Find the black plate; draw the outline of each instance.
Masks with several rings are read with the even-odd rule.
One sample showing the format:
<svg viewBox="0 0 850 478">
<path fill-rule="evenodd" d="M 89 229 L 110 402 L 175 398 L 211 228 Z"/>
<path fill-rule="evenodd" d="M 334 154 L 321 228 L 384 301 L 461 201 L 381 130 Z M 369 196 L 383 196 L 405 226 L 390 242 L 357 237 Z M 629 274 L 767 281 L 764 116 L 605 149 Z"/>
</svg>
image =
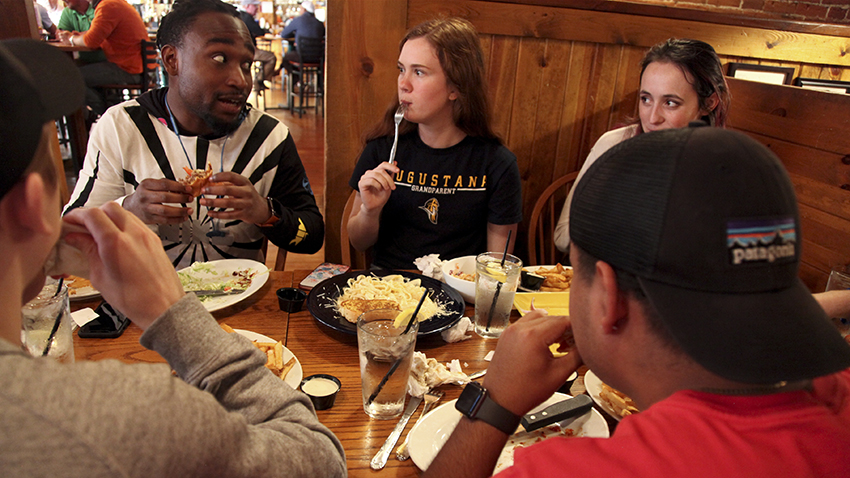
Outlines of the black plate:
<svg viewBox="0 0 850 478">
<path fill-rule="evenodd" d="M 337 331 L 356 336 L 356 324 L 349 322 L 335 311 L 334 306 L 336 300 L 341 294 L 349 278 L 355 278 L 360 275 L 369 274 L 379 277 L 391 275 L 401 275 L 409 279 L 420 279 L 422 285 L 428 289 L 430 298 L 445 305 L 449 313 L 420 322 L 418 336 L 425 336 L 441 332 L 457 323 L 463 315 L 465 308 L 465 303 L 460 293 L 446 284 L 429 277 L 419 274 L 405 271 L 378 270 L 374 271 L 350 271 L 325 280 L 316 285 L 310 292 L 307 299 L 308 310 L 318 322 Z"/>
</svg>

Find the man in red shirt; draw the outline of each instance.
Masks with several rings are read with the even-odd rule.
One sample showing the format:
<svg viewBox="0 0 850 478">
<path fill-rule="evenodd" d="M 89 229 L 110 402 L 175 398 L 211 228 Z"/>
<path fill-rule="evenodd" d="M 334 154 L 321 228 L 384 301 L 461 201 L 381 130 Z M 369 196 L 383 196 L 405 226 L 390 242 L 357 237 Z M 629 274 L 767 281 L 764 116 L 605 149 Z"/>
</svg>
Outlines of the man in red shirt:
<svg viewBox="0 0 850 478">
<path fill-rule="evenodd" d="M 574 275 L 570 286 L 570 317 L 554 317 L 537 310 L 525 315 L 502 334 L 483 385 L 467 385 L 455 406 L 464 416 L 424 476 L 489 476 L 509 435 L 516 429 L 521 416 L 550 396 L 582 362 L 606 383 L 632 397 L 641 412 L 623 418 L 610 438 L 555 437 L 515 451 L 512 465 L 498 477 L 767 477 L 850 477 L 850 348 L 798 276 L 802 232 L 794 188 L 781 162 L 767 148 L 742 133 L 711 127 L 690 127 L 643 134 L 614 146 L 593 165 L 578 185 L 571 204 L 570 239 Z M 570 349 L 566 357 L 552 357 L 551 343 Z"/>
<path fill-rule="evenodd" d="M 95 12 L 90 29 L 85 32 L 60 32 L 59 36 L 62 41 L 73 46 L 85 46 L 92 49 L 102 49 L 108 61 L 85 65 L 80 67 L 87 89 L 86 94 L 86 104 L 92 111 L 94 118 L 104 113 L 107 105 L 102 92 L 96 88 L 101 85 L 112 84 L 131 84 L 139 82 L 142 71 L 141 42 L 148 39 L 147 29 L 137 11 L 124 0 L 92 0 Z M 69 7 L 77 9 L 77 3 L 88 3 L 84 0 L 67 0 Z"/>
</svg>

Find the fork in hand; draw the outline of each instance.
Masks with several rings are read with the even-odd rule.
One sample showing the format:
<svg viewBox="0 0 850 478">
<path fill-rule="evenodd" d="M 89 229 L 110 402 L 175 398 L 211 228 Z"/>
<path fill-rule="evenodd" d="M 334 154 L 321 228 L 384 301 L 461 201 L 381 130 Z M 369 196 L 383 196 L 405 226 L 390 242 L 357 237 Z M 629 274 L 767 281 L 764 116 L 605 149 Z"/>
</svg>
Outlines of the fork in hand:
<svg viewBox="0 0 850 478">
<path fill-rule="evenodd" d="M 398 138 L 398 129 L 400 123 L 404 117 L 405 105 L 401 104 L 398 108 L 394 115 L 394 138 L 392 147 L 390 155 L 389 164 L 394 164 Z"/>
<path fill-rule="evenodd" d="M 421 413 L 414 425 L 415 426 L 429 410 L 434 405 L 441 399 L 444 394 L 442 391 L 430 390 L 423 397 L 425 404 Z M 403 443 L 396 448 L 396 456 L 399 461 L 404 461 L 409 459 L 408 441 L 410 436 L 409 431 Z"/>
</svg>

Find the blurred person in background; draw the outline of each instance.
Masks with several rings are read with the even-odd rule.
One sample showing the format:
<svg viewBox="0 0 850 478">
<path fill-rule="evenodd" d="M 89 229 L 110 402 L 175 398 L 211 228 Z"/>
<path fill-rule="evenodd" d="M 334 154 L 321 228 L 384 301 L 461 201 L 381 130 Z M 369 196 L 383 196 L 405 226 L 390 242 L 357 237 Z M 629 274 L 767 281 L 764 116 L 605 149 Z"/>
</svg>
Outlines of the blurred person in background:
<svg viewBox="0 0 850 478">
<path fill-rule="evenodd" d="M 83 33 L 89 30 L 95 15 L 95 10 L 90 0 L 65 0 L 66 8 L 62 10 L 61 15 L 57 25 L 59 29 L 63 31 Z M 103 50 L 99 49 L 93 51 L 79 51 L 79 61 L 84 64 L 106 61 L 106 56 Z"/>
</svg>

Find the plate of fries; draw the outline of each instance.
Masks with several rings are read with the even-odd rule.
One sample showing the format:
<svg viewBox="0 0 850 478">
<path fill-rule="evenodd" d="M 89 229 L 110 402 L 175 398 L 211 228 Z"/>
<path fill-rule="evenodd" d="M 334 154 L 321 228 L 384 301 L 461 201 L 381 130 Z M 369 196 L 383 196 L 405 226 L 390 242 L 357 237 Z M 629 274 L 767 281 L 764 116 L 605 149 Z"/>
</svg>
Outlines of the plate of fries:
<svg viewBox="0 0 850 478">
<path fill-rule="evenodd" d="M 81 300 L 100 296 L 100 292 L 93 287 L 90 280 L 72 275 L 70 275 L 65 278 L 64 282 L 67 286 L 69 291 L 69 300 Z"/>
<path fill-rule="evenodd" d="M 281 341 L 276 341 L 264 335 L 247 330 L 231 328 L 225 324 L 221 324 L 222 329 L 230 333 L 236 333 L 245 337 L 252 341 L 255 346 L 266 353 L 267 357 L 266 367 L 282 379 L 294 389 L 298 389 L 303 378 L 303 372 L 301 364 L 291 351 L 283 345 Z"/>
<path fill-rule="evenodd" d="M 584 377 L 584 382 L 588 393 L 591 397 L 603 410 L 614 418 L 619 421 L 626 416 L 640 412 L 633 400 L 624 394 L 602 382 L 592 371 L 588 371 Z"/>
<path fill-rule="evenodd" d="M 531 266 L 523 267 L 523 270 L 545 277 L 544 282 L 538 292 L 565 292 L 569 291 L 570 285 L 572 279 L 573 271 L 572 267 L 557 264 L 553 265 Z"/>
</svg>

